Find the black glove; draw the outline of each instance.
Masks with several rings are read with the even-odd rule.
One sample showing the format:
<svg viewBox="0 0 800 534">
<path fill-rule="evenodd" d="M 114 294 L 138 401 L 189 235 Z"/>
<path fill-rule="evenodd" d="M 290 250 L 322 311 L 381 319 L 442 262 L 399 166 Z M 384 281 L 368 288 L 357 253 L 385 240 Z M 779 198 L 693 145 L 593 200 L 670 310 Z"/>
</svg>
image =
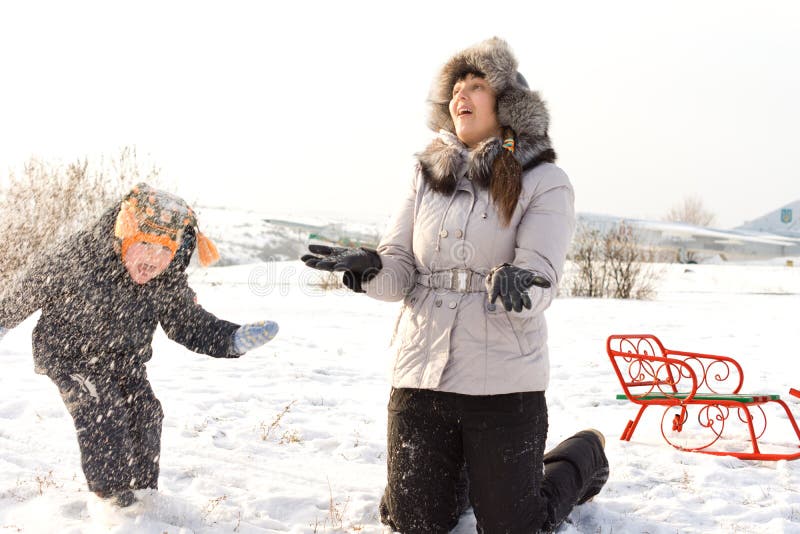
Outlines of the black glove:
<svg viewBox="0 0 800 534">
<path fill-rule="evenodd" d="M 343 272 L 343 284 L 355 292 L 363 293 L 362 284 L 373 279 L 383 267 L 380 257 L 376 251 L 368 248 L 353 248 L 333 247 L 311 244 L 308 248 L 312 254 L 303 255 L 301 259 L 308 267 L 331 272 Z"/>
<path fill-rule="evenodd" d="M 533 285 L 544 288 L 549 288 L 552 284 L 546 279 L 530 271 L 510 264 L 505 263 L 493 269 L 487 276 L 486 283 L 489 298 L 492 305 L 499 296 L 506 311 L 522 312 L 523 307 L 531 310 L 532 304 L 528 291 Z"/>
</svg>

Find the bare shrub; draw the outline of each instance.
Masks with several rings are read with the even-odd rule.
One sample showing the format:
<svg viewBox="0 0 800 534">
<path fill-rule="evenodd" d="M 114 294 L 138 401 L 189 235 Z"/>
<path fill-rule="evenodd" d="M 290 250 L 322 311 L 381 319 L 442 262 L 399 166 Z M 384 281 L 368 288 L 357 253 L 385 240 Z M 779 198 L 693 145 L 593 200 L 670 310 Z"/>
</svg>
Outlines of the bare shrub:
<svg viewBox="0 0 800 534">
<path fill-rule="evenodd" d="M 654 292 L 654 285 L 658 277 L 652 266 L 653 250 L 643 246 L 635 231 L 628 225 L 621 223 L 605 231 L 585 225 L 579 226 L 572 244 L 571 258 L 573 263 L 573 270 L 567 278 L 566 286 L 571 296 L 590 297 L 605 297 L 627 299 L 642 299 L 651 298 Z"/>
<path fill-rule="evenodd" d="M 309 525 L 312 529 L 313 533 L 331 532 L 339 532 L 343 533 L 348 532 L 357 533 L 364 530 L 364 523 L 357 523 L 347 519 L 348 515 L 348 509 L 351 499 L 349 495 L 342 500 L 337 500 L 334 496 L 332 487 L 328 479 L 329 497 L 329 502 L 327 516 L 321 518 L 317 517 Z"/>
<path fill-rule="evenodd" d="M 568 286 L 570 294 L 574 296 L 603 297 L 607 283 L 606 265 L 604 261 L 604 251 L 602 245 L 602 234 L 600 230 L 592 228 L 586 225 L 581 225 L 576 232 L 572 245 L 572 260 L 577 271 L 571 277 Z"/>
<path fill-rule="evenodd" d="M 665 215 L 664 220 L 672 222 L 679 222 L 693 225 L 706 227 L 712 225 L 716 218 L 714 214 L 705 208 L 700 197 L 694 196 L 686 196 L 681 203 L 672 207 L 669 212 Z M 697 263 L 702 258 L 696 251 L 686 250 L 682 256 L 679 251 L 674 260 L 683 263 Z"/>
<path fill-rule="evenodd" d="M 0 294 L 16 273 L 26 268 L 29 263 L 49 247 L 76 231 L 89 225 L 136 183 L 141 181 L 156 182 L 159 171 L 154 168 L 144 171 L 138 165 L 135 148 L 123 148 L 117 156 L 109 159 L 101 158 L 95 163 L 86 158 L 66 165 L 52 164 L 33 157 L 25 164 L 21 175 L 10 174 L 6 183 L 0 183 L 0 241 L 4 244 L 3 253 L 0 257 Z"/>
<path fill-rule="evenodd" d="M 215 498 L 209 500 L 204 509 L 202 513 L 202 517 L 204 521 L 208 521 L 210 516 L 217 508 L 220 504 L 227 500 L 228 496 L 224 494 L 219 497 Z M 212 524 L 216 523 L 214 520 Z"/>
<path fill-rule="evenodd" d="M 334 529 L 343 529 L 347 510 L 351 498 L 348 496 L 342 501 L 336 501 L 334 498 L 332 488 L 328 480 L 329 492 L 329 519 Z"/>
<path fill-rule="evenodd" d="M 700 197 L 694 196 L 686 196 L 680 204 L 673 206 L 664 218 L 664 220 L 674 222 L 680 222 L 702 226 L 710 226 L 714 221 L 716 217 L 713 213 L 706 209 Z"/>
<path fill-rule="evenodd" d="M 319 289 L 323 291 L 333 291 L 341 289 L 345 287 L 342 281 L 342 276 L 340 273 L 332 272 L 323 272 L 315 273 L 315 278 L 308 282 L 308 286 Z"/>
<path fill-rule="evenodd" d="M 294 429 L 290 429 L 285 431 L 281 437 L 278 443 L 282 445 L 284 444 L 297 443 L 303 443 L 302 437 L 298 431 Z"/>
<path fill-rule="evenodd" d="M 260 436 L 263 441 L 267 441 L 276 429 L 280 428 L 281 421 L 286 414 L 290 412 L 292 406 L 298 401 L 294 400 L 284 407 L 282 411 L 278 413 L 270 423 L 262 421 L 259 426 Z M 280 444 L 284 444 L 282 440 Z"/>
<path fill-rule="evenodd" d="M 646 261 L 653 253 L 642 247 L 633 229 L 628 225 L 622 223 L 606 234 L 604 238 L 604 256 L 607 263 L 608 281 L 608 293 L 615 298 L 628 299 L 632 298 L 642 299 L 651 297 L 654 291 L 653 284 L 655 277 Z"/>
<path fill-rule="evenodd" d="M 41 473 L 36 475 L 34 479 L 38 487 L 38 493 L 40 496 L 43 495 L 45 490 L 49 488 L 59 488 L 62 486 L 58 484 L 54 478 L 52 469 L 45 474 Z"/>
</svg>

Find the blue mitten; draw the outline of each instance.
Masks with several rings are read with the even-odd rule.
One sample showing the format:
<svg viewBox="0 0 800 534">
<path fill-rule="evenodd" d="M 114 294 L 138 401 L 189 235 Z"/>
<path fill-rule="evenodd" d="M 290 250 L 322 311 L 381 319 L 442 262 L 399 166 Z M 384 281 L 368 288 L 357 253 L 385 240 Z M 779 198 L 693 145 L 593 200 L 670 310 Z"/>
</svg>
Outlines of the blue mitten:
<svg viewBox="0 0 800 534">
<path fill-rule="evenodd" d="M 0 341 L 9 330 L 1 326 L 0 327 Z"/>
<path fill-rule="evenodd" d="M 255 323 L 247 324 L 241 326 L 234 332 L 231 349 L 231 356 L 239 356 L 272 340 L 276 335 L 279 329 L 277 323 L 270 321 L 260 321 Z"/>
</svg>

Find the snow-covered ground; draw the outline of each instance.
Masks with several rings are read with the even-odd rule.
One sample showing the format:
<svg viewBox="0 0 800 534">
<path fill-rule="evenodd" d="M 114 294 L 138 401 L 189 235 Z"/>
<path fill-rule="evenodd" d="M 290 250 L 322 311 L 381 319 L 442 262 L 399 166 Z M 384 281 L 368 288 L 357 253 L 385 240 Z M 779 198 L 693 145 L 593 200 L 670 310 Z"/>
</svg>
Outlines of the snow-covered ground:
<svg viewBox="0 0 800 534">
<path fill-rule="evenodd" d="M 139 492 L 139 502 L 124 511 L 112 508 L 86 491 L 72 422 L 50 380 L 32 373 L 30 338 L 35 316 L 10 332 L 0 343 L 0 532 L 263 533 L 382 532 L 376 513 L 385 478 L 385 407 L 388 396 L 388 344 L 398 308 L 341 290 L 323 291 L 306 285 L 315 275 L 296 261 L 232 266 L 194 271 L 190 279 L 204 306 L 221 317 L 240 322 L 269 318 L 279 322 L 282 330 L 273 342 L 236 360 L 216 360 L 188 352 L 158 332 L 148 374 L 165 411 L 159 492 Z M 664 443 L 659 433 L 660 412 L 646 413 L 631 443 L 617 440 L 635 407 L 614 399 L 620 389 L 604 351 L 605 338 L 612 333 L 656 333 L 668 347 L 736 356 L 746 369 L 745 389 L 781 393 L 799 417 L 800 400 L 787 396 L 789 387 L 800 387 L 799 358 L 800 268 L 773 263 L 742 265 L 663 265 L 658 295 L 651 302 L 559 298 L 548 312 L 553 373 L 548 395 L 550 419 L 549 447 L 581 428 L 596 427 L 606 433 L 612 478 L 597 499 L 574 510 L 563 533 L 800 532 L 800 462 L 753 462 L 677 451 Z M 791 443 L 791 435 L 779 431 L 786 417 L 771 417 L 778 443 Z M 455 533 L 474 532 L 474 519 L 465 515 Z"/>
</svg>

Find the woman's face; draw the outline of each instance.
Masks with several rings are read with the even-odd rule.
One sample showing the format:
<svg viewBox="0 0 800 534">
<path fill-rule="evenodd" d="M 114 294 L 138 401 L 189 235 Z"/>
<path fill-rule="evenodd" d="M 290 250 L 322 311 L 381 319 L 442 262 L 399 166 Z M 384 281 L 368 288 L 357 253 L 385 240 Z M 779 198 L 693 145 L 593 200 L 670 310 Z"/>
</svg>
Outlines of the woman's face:
<svg viewBox="0 0 800 534">
<path fill-rule="evenodd" d="M 496 103 L 496 94 L 484 78 L 469 74 L 454 84 L 452 96 L 449 106 L 450 115 L 454 123 L 457 137 L 468 147 L 473 148 L 479 143 L 487 138 L 495 136 L 499 137 L 501 133 L 501 128 L 498 122 L 495 109 Z"/>
<path fill-rule="evenodd" d="M 143 242 L 137 242 L 132 244 L 127 248 L 123 262 L 132 279 L 138 284 L 145 284 L 163 272 L 169 265 L 173 256 L 170 249 L 158 244 Z"/>
</svg>

